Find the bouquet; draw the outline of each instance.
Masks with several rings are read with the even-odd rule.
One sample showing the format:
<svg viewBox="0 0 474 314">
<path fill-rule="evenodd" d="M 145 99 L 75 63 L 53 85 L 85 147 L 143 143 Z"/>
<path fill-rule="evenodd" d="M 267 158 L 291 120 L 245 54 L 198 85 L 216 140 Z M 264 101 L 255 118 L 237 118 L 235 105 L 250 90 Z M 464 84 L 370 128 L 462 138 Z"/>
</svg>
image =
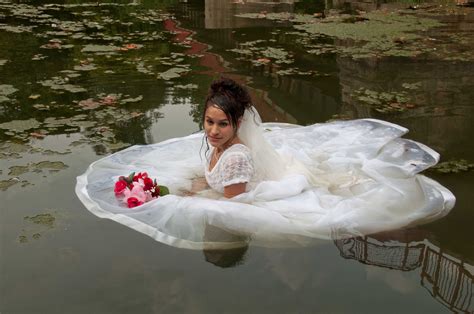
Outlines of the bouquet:
<svg viewBox="0 0 474 314">
<path fill-rule="evenodd" d="M 158 185 L 156 180 L 151 179 L 146 172 L 140 172 L 137 174 L 133 172 L 126 177 L 121 175 L 115 183 L 114 192 L 117 198 L 121 198 L 123 202 L 127 204 L 128 208 L 132 208 L 144 204 L 144 203 L 162 196 L 169 194 L 169 190 L 166 186 Z"/>
</svg>

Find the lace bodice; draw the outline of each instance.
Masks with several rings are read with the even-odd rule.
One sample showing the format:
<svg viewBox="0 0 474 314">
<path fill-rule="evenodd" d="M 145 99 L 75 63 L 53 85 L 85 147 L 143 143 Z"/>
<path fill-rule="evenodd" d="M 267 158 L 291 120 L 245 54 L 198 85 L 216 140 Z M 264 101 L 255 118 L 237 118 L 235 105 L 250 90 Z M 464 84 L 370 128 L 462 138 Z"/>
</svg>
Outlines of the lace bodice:
<svg viewBox="0 0 474 314">
<path fill-rule="evenodd" d="M 244 144 L 235 144 L 225 150 L 215 165 L 213 169 L 209 171 L 210 160 L 206 163 L 205 174 L 206 179 L 210 187 L 218 192 L 223 193 L 225 187 L 233 184 L 250 182 L 255 172 L 250 150 Z M 213 151 L 212 149 L 211 154 L 212 156 Z"/>
</svg>

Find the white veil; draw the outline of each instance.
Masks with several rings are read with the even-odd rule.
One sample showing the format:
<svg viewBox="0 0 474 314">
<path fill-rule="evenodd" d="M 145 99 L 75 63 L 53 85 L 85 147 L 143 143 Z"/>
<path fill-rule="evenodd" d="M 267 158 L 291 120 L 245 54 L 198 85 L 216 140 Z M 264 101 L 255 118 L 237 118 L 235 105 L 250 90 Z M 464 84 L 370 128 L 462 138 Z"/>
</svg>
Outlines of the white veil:
<svg viewBox="0 0 474 314">
<path fill-rule="evenodd" d="M 253 106 L 245 110 L 241 123 L 238 130 L 238 136 L 243 143 L 250 149 L 256 171 L 256 181 L 267 180 L 278 180 L 283 177 L 286 168 L 286 164 L 281 156 L 264 137 L 261 125 L 262 121 L 256 109 Z"/>
<path fill-rule="evenodd" d="M 245 110 L 238 132 L 239 139 L 251 150 L 255 170 L 256 168 L 256 181 L 277 181 L 288 175 L 295 174 L 304 175 L 312 185 L 327 186 L 327 182 L 321 178 L 316 178 L 314 174 L 302 163 L 294 158 L 289 156 L 284 156 L 279 153 L 275 149 L 265 138 L 263 128 L 261 127 L 262 121 L 256 109 L 253 106 Z"/>
</svg>

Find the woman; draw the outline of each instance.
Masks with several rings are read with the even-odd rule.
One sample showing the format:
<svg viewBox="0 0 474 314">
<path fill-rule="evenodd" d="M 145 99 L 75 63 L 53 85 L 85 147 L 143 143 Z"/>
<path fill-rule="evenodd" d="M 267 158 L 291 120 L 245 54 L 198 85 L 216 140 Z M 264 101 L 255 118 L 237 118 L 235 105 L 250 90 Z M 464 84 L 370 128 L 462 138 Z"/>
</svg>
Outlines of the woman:
<svg viewBox="0 0 474 314">
<path fill-rule="evenodd" d="M 422 144 L 401 138 L 408 130 L 402 127 L 385 121 L 370 119 L 342 121 L 304 126 L 275 123 L 262 124 L 245 89 L 230 79 L 220 79 L 212 84 L 205 102 L 203 118 L 204 132 L 145 146 L 134 146 L 94 162 L 84 175 L 78 177 L 76 193 L 90 211 L 100 217 L 112 219 L 148 235 L 161 242 L 178 247 L 207 250 L 241 247 L 250 237 L 255 245 L 291 245 L 305 243 L 314 238 L 334 239 L 369 234 L 427 222 L 444 216 L 454 207 L 455 199 L 451 192 L 436 182 L 418 173 L 435 164 L 440 157 L 436 152 Z M 150 177 L 169 187 L 171 194 L 151 201 L 132 209 L 125 208 L 113 195 L 113 186 L 117 178 L 131 172 L 147 171 Z M 219 230 L 232 236 L 207 237 L 209 230 Z M 206 178 L 208 185 L 198 184 L 202 176 Z M 198 154 L 204 150 L 204 157 Z"/>
<path fill-rule="evenodd" d="M 253 162 L 249 148 L 243 144 L 238 135 L 238 130 L 242 122 L 245 110 L 250 108 L 250 97 L 245 89 L 230 79 L 222 79 L 212 83 L 205 104 L 205 109 L 203 115 L 203 122 L 206 144 L 210 144 L 212 148 L 209 153 L 205 169 L 205 176 L 208 183 L 213 189 L 224 194 L 225 197 L 230 198 L 245 192 L 248 184 L 252 178 L 254 173 Z"/>
</svg>

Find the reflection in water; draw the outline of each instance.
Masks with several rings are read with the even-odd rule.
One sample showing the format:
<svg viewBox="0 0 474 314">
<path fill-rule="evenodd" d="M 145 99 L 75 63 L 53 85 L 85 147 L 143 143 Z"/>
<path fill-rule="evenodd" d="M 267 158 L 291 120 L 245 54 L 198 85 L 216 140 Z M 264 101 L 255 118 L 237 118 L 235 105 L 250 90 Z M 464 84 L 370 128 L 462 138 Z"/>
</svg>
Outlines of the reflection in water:
<svg viewBox="0 0 474 314">
<path fill-rule="evenodd" d="M 248 249 L 249 237 L 241 235 L 237 235 L 212 225 L 206 225 L 203 241 L 207 243 L 208 246 L 203 249 L 204 256 L 206 261 L 220 267 L 225 268 L 234 267 L 238 265 L 243 264 L 246 253 Z"/>
<path fill-rule="evenodd" d="M 208 51 L 211 47 L 207 44 L 199 41 L 193 38 L 195 32 L 179 25 L 175 20 L 168 19 L 163 22 L 164 28 L 172 32 L 174 35 L 173 41 L 185 44 L 190 47 L 184 53 L 188 55 L 193 55 L 199 57 L 199 64 L 207 69 L 198 73 L 203 74 L 216 78 L 220 75 L 224 75 L 236 81 L 245 85 L 248 83 L 249 77 L 242 75 L 231 73 L 223 59 L 220 55 Z M 267 87 L 260 89 L 252 88 L 248 86 L 249 92 L 252 98 L 254 107 L 256 107 L 264 121 L 279 121 L 295 123 L 297 121 L 287 111 L 279 107 L 279 105 L 272 100 L 267 91 Z M 204 107 L 202 103 L 193 106 L 191 113 L 195 122 L 200 123 L 202 115 L 202 111 Z M 192 19 L 197 15 L 191 13 L 196 11 L 190 10 L 185 10 L 188 19 Z"/>
<path fill-rule="evenodd" d="M 249 246 L 243 246 L 243 247 L 231 249 L 221 250 L 203 250 L 204 255 L 206 261 L 220 267 L 224 268 L 228 268 L 237 266 L 244 263 L 245 256 Z"/>
<path fill-rule="evenodd" d="M 473 284 L 473 275 L 468 270 L 464 268 L 465 264 L 461 261 L 457 261 L 452 257 L 439 251 L 433 249 L 427 245 L 425 252 L 423 268 L 421 274 L 422 284 L 430 293 L 433 297 L 452 310 L 458 310 L 467 313 L 474 313 L 474 304 L 473 299 L 474 295 Z"/>
<path fill-rule="evenodd" d="M 235 15 L 244 13 L 267 12 L 277 13 L 278 12 L 293 12 L 294 0 L 278 1 L 268 2 L 270 1 L 246 0 L 238 0 L 232 1 L 224 0 L 205 0 L 205 29 L 228 28 L 259 27 L 271 27 L 274 23 L 265 19 L 245 19 L 237 17 Z"/>
<path fill-rule="evenodd" d="M 386 119 L 402 125 L 406 127 L 427 145 L 435 149 L 443 155 L 459 153 L 459 148 L 463 147 L 463 154 L 467 153 L 472 156 L 474 152 L 469 138 L 464 134 L 473 134 L 474 128 L 472 121 L 474 114 L 474 108 L 471 103 L 474 96 L 474 73 L 472 64 L 425 61 L 411 61 L 394 59 L 380 60 L 354 60 L 347 58 L 338 58 L 338 64 L 341 73 L 340 78 L 343 106 L 340 114 L 353 118 L 363 118 L 372 117 Z M 359 89 L 374 91 L 376 93 L 388 92 L 395 93 L 404 93 L 413 107 L 396 113 L 378 113 L 372 105 L 360 101 L 356 94 Z M 407 84 L 416 84 L 416 89 L 410 90 L 406 88 Z M 466 152 L 466 148 L 471 151 Z M 391 79 L 387 80 L 390 75 Z"/>
<path fill-rule="evenodd" d="M 432 296 L 453 311 L 465 313 L 474 313 L 474 267 L 444 252 L 426 239 L 422 242 L 388 241 L 380 241 L 373 237 L 361 237 L 338 240 L 334 241 L 342 256 L 347 259 L 354 259 L 365 264 L 405 271 L 411 271 L 421 267 L 420 277 L 422 286 L 427 289 Z"/>
</svg>

